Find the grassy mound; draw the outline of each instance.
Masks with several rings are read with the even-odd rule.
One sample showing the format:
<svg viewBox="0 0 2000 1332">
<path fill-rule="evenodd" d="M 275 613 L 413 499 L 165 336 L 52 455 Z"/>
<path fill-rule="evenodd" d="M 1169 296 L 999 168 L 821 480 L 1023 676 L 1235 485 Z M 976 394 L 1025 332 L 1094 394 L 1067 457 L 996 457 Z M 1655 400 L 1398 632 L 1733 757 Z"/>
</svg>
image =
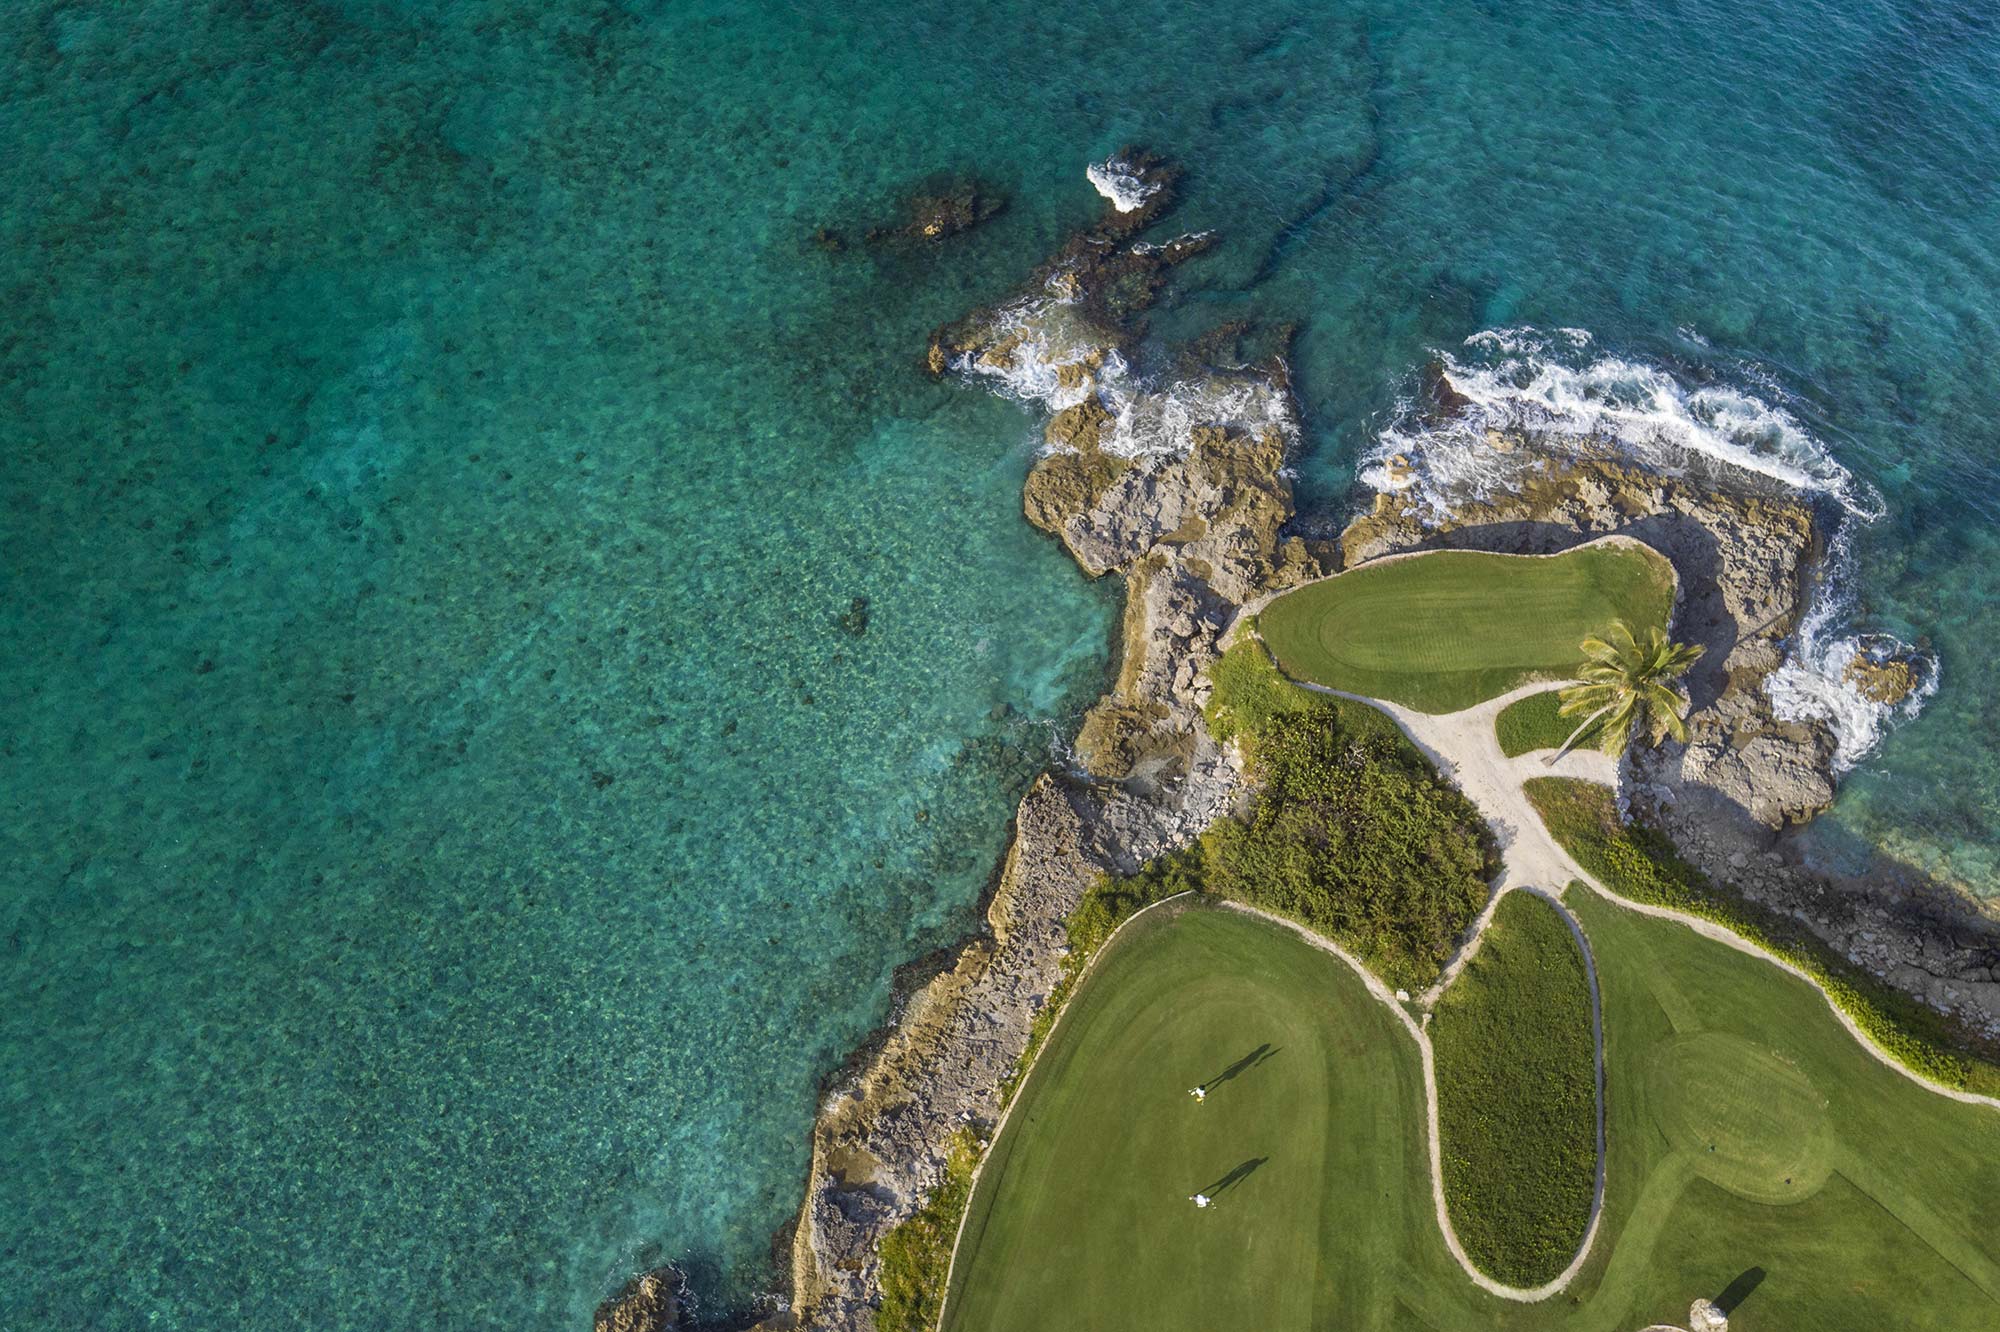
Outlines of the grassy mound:
<svg viewBox="0 0 2000 1332">
<path fill-rule="evenodd" d="M 1477 954 L 1442 996 L 1430 1028 L 1435 1051 L 1444 1186 L 1454 1230 L 1474 1264 L 1494 1279 L 1528 1289 L 1550 1281 L 1569 1264 L 1584 1237 L 1595 1188 L 1596 1152 L 1595 1062 L 1589 979 L 1571 931 L 1555 910 L 1534 894 L 1512 893 L 1503 900 Z"/>
<path fill-rule="evenodd" d="M 1259 617 L 1259 630 L 1288 676 L 1437 713 L 1461 710 L 1535 678 L 1565 678 L 1580 664 L 1579 641 L 1623 617 L 1637 630 L 1666 625 L 1673 605 L 1673 571 L 1666 559 L 1641 545 L 1594 545 L 1547 558 L 1445 550 L 1369 564 L 1274 599 Z"/>
<path fill-rule="evenodd" d="M 1254 642 L 1234 648 L 1216 668 L 1209 717 L 1223 734 L 1244 743 L 1261 788 L 1248 820 L 1222 820 L 1202 841 L 1195 875 L 1206 890 L 1282 914 L 1342 943 L 1393 986 L 1420 989 L 1430 984 L 1485 901 L 1493 857 L 1483 822 L 1465 797 L 1444 781 L 1384 714 L 1365 705 L 1316 695 L 1283 681 Z"/>
<path fill-rule="evenodd" d="M 1509 705 L 1495 719 L 1496 736 L 1504 754 L 1513 757 L 1539 750 L 1561 748 L 1583 717 L 1561 717 L 1559 691 L 1551 690 L 1524 697 Z M 1601 724 L 1593 722 L 1590 728 L 1578 739 L 1578 748 L 1595 745 L 1601 736 Z"/>
<path fill-rule="evenodd" d="M 1557 841 L 1587 870 L 1613 891 L 1637 901 L 1674 908 L 1719 923 L 1789 961 L 1820 982 L 1844 1012 L 1882 1048 L 1911 1069 L 1944 1085 L 2000 1096 L 2000 1066 L 1965 1052 L 1965 1037 L 1951 1021 L 1840 956 L 1802 926 L 1713 882 L 1679 856 L 1665 837 L 1648 827 L 1625 824 L 1608 789 L 1595 783 L 1550 777 L 1530 780 L 1523 788 Z"/>
</svg>

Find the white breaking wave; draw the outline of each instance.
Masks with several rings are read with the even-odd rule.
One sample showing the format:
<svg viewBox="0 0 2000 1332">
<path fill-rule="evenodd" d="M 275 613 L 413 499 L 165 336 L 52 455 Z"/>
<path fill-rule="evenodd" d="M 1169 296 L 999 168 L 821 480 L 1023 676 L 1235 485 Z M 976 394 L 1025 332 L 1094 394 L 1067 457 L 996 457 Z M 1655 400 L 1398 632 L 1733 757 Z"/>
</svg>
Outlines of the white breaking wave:
<svg viewBox="0 0 2000 1332">
<path fill-rule="evenodd" d="M 1824 720 L 1836 736 L 1835 767 L 1844 773 L 1873 751 L 1893 726 L 1916 716 L 1937 688 L 1940 671 L 1934 654 L 1919 653 L 1884 635 L 1862 635 L 1848 627 L 1855 608 L 1843 576 L 1852 568 L 1851 544 L 1847 528 L 1841 528 L 1829 544 L 1824 577 L 1799 625 L 1793 647 L 1782 664 L 1764 682 L 1776 716 L 1790 720 Z M 1873 648 L 1909 661 L 1916 672 L 1916 688 L 1897 704 L 1883 704 L 1867 697 L 1850 674 L 1850 667 Z"/>
<path fill-rule="evenodd" d="M 1288 395 L 1261 375 L 1217 372 L 1155 385 L 1137 373 L 1117 351 L 1104 349 L 1102 335 L 1079 316 L 1059 274 L 1047 295 L 1033 296 L 997 312 L 980 349 L 964 353 L 951 362 L 955 370 L 989 379 L 1000 394 L 1056 413 L 1094 397 L 1113 419 L 1098 440 L 1102 451 L 1130 458 L 1183 456 L 1190 450 L 1196 426 L 1219 426 L 1256 434 L 1275 427 L 1290 439 L 1297 426 Z"/>
<path fill-rule="evenodd" d="M 1103 162 L 1090 165 L 1086 172 L 1088 180 L 1119 212 L 1131 212 L 1141 207 L 1159 191 L 1158 183 L 1149 183 L 1125 160 L 1115 156 Z"/>
<path fill-rule="evenodd" d="M 1361 480 L 1377 490 L 1409 495 L 1421 516 L 1441 517 L 1457 503 L 1515 487 L 1534 461 L 1505 447 L 1505 436 L 1526 436 L 1545 449 L 1629 460 L 1667 475 L 1699 475 L 1728 467 L 1754 472 L 1799 493 L 1830 501 L 1856 522 L 1872 522 L 1886 511 L 1879 493 L 1850 474 L 1783 404 L 1783 389 L 1765 373 L 1745 371 L 1761 392 L 1723 385 L 1688 386 L 1662 368 L 1593 352 L 1593 338 L 1584 330 L 1565 328 L 1550 333 L 1527 327 L 1485 331 L 1466 340 L 1461 355 L 1441 355 L 1445 376 L 1468 404 L 1444 421 L 1427 421 L 1420 404 L 1404 401 L 1362 465 Z M 1776 715 L 1789 720 L 1823 720 L 1837 736 L 1836 766 L 1844 772 L 1869 753 L 1896 722 L 1914 715 L 1936 686 L 1936 661 L 1917 656 L 1919 688 L 1896 706 L 1874 703 L 1849 676 L 1848 665 L 1865 643 L 1846 625 L 1855 608 L 1849 591 L 1852 549 L 1844 521 L 1830 545 L 1818 584 L 1786 661 L 1765 683 Z"/>
</svg>

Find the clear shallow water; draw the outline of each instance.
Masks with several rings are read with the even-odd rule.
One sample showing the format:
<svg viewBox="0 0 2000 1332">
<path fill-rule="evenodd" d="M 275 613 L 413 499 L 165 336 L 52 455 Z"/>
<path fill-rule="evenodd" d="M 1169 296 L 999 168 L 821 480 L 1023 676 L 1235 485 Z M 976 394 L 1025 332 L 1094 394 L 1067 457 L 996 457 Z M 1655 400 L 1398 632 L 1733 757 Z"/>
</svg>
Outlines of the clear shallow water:
<svg viewBox="0 0 2000 1332">
<path fill-rule="evenodd" d="M 1166 335 L 1237 314 L 1299 320 L 1308 499 L 1340 503 L 1413 365 L 1488 326 L 1583 327 L 1618 355 L 1754 377 L 1887 504 L 1857 543 L 1863 621 L 1937 647 L 1941 690 L 1852 777 L 1823 840 L 1881 845 L 1995 892 L 2000 792 L 1992 615 L 2000 299 L 2000 40 L 1976 7 L 1396 6 L 1304 11 L 1258 1 L 1199 22 L 1164 2 L 1079 14 L 1011 4 L 818 10 L 477 5 L 16 7 L 0 18 L 0 237 L 5 747 L 0 1044 L 0 1324 L 126 1327 L 573 1327 L 634 1265 L 679 1255 L 729 1304 L 768 1282 L 767 1241 L 795 1204 L 816 1078 L 882 1015 L 892 966 L 965 928 L 1018 789 L 1101 679 L 1112 605 L 1016 516 L 1033 427 L 1014 406 L 915 372 L 927 328 L 1000 293 L 1098 204 L 1083 165 L 1137 139 L 1188 163 L 1180 226 L 1226 232 L 1154 323 Z M 929 171 L 977 168 L 1014 199 L 1003 218 L 936 251 L 870 249 L 857 239 Z M 854 243 L 831 256 L 810 241 L 827 224 Z M 838 619 L 867 596 L 864 636 Z"/>
</svg>

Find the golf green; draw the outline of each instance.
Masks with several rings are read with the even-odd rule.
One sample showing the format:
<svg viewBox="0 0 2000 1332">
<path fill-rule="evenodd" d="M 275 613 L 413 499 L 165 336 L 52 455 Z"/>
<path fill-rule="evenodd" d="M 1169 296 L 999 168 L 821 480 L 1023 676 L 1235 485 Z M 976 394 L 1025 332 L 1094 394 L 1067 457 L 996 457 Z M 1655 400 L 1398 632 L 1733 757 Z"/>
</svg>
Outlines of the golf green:
<svg viewBox="0 0 2000 1332">
<path fill-rule="evenodd" d="M 1100 957 L 1030 1077 L 976 1185 L 958 1252 L 944 1326 L 951 1332 L 1014 1332 L 1060 1328 L 1498 1329 L 1628 1332 L 1653 1322 L 1682 1323 L 1694 1298 L 1725 1298 L 1736 1332 L 1814 1327 L 2000 1328 L 2000 1112 L 1947 1101 L 1869 1059 L 1803 982 L 1671 922 L 1643 917 L 1578 888 L 1565 897 L 1594 945 L 1606 1018 L 1608 1145 L 1605 1215 L 1588 1262 L 1563 1295 L 1526 1306 L 1481 1293 L 1445 1251 L 1432 1203 L 1417 1047 L 1340 962 L 1259 920 L 1200 906 L 1138 920 Z M 1199 1211 L 1186 1199 L 1199 1189 L 1215 1194 L 1216 1206 Z M 1207 1079 L 1212 1093 L 1198 1106 L 1186 1090 Z"/>
<path fill-rule="evenodd" d="M 1438 714 L 1461 710 L 1535 678 L 1568 678 L 1581 662 L 1580 641 L 1622 617 L 1638 631 L 1668 623 L 1673 601 L 1673 570 L 1664 557 L 1636 542 L 1593 543 L 1549 558 L 1443 550 L 1368 564 L 1281 595 L 1258 615 L 1258 630 L 1288 676 Z"/>
</svg>

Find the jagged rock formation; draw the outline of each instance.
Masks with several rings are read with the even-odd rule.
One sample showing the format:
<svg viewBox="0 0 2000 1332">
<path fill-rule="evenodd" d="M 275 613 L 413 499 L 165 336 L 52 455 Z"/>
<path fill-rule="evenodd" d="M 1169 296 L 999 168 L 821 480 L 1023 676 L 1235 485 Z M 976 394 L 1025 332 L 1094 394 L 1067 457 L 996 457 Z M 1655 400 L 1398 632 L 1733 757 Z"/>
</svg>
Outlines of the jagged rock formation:
<svg viewBox="0 0 2000 1332">
<path fill-rule="evenodd" d="M 1809 868 L 1791 834 L 1829 805 L 1835 793 L 1834 736 L 1824 724 L 1776 717 L 1764 685 L 1782 663 L 1806 604 L 1810 575 L 1826 544 L 1821 518 L 1808 501 L 1756 474 L 1714 464 L 1700 476 L 1663 476 L 1608 456 L 1545 453 L 1530 438 L 1497 436 L 1487 442 L 1512 465 L 1512 485 L 1438 509 L 1401 490 L 1385 493 L 1341 535 L 1343 566 L 1400 550 L 1435 547 L 1548 552 L 1615 531 L 1644 540 L 1674 561 L 1682 585 L 1674 635 L 1708 649 L 1687 680 L 1694 704 L 1688 741 L 1632 753 L 1623 794 L 1631 807 L 1665 830 L 1681 851 L 1711 877 L 1765 906 L 1790 914 L 1852 960 L 1959 1020 L 1970 1039 L 2000 1039 L 2000 927 L 1952 891 L 1885 862 L 1858 876 L 1837 876 Z M 1855 665 L 1885 697 L 1900 698 L 1920 683 L 1924 661 L 1891 640 L 1867 641 Z M 1435 367 L 1426 375 L 1425 406 L 1436 417 L 1450 416 L 1465 402 Z M 1391 460 L 1391 479 L 1410 472 Z"/>
<path fill-rule="evenodd" d="M 1131 871 L 1156 854 L 1189 840 L 1232 807 L 1241 774 L 1203 728 L 1201 674 L 1241 602 L 1322 570 L 1310 551 L 1281 531 L 1294 512 L 1290 485 L 1281 472 L 1293 435 L 1282 363 L 1194 370 L 1191 378 L 1155 389 L 1127 369 L 1127 320 L 1156 295 L 1167 268 L 1204 249 L 1201 237 L 1152 247 L 1129 240 L 1167 205 L 1172 171 L 1130 151 L 1122 156 L 1150 191 L 1132 211 L 1113 210 L 1033 277 L 1024 296 L 939 330 L 927 359 L 934 373 L 1005 374 L 1038 386 L 1053 413 L 1045 431 L 1048 448 L 1024 485 L 1023 510 L 1032 523 L 1058 537 L 1090 575 L 1123 574 L 1127 593 L 1115 685 L 1087 716 L 1077 745 L 1083 772 L 1044 775 L 1024 798 L 982 934 L 962 945 L 944 968 L 906 996 L 890 1027 L 827 1100 L 815 1125 L 808 1195 L 792 1240 L 792 1325 L 845 1329 L 871 1326 L 882 1236 L 921 1205 L 942 1176 L 950 1137 L 964 1125 L 986 1131 L 1001 1113 L 1000 1090 L 1025 1048 L 1031 1023 L 1059 977 L 1066 917 L 1097 874 Z"/>
<path fill-rule="evenodd" d="M 684 1277 L 677 1267 L 667 1266 L 646 1273 L 632 1280 L 616 1294 L 598 1307 L 594 1319 L 594 1332 L 675 1332 L 691 1323 L 689 1316 L 690 1301 Z"/>
<path fill-rule="evenodd" d="M 1763 683 L 1784 662 L 1786 642 L 1805 610 L 1806 575 L 1822 543 L 1812 506 L 1749 475 L 1699 480 L 1658 475 L 1617 461 L 1538 453 L 1531 439 L 1500 439 L 1494 444 L 1522 458 L 1520 484 L 1513 491 L 1454 504 L 1446 516 L 1426 512 L 1400 491 L 1378 495 L 1374 511 L 1351 524 L 1341 538 L 1343 562 L 1348 566 L 1393 551 L 1438 546 L 1548 553 L 1614 531 L 1639 538 L 1670 557 L 1682 579 L 1674 634 L 1708 649 L 1687 681 L 1694 700 L 1688 745 L 1670 744 L 1640 760 L 1642 782 L 1659 804 L 1691 799 L 1706 808 L 1726 806 L 1770 829 L 1808 820 L 1832 802 L 1834 735 L 1821 723 L 1788 721 L 1775 716 Z"/>
</svg>

